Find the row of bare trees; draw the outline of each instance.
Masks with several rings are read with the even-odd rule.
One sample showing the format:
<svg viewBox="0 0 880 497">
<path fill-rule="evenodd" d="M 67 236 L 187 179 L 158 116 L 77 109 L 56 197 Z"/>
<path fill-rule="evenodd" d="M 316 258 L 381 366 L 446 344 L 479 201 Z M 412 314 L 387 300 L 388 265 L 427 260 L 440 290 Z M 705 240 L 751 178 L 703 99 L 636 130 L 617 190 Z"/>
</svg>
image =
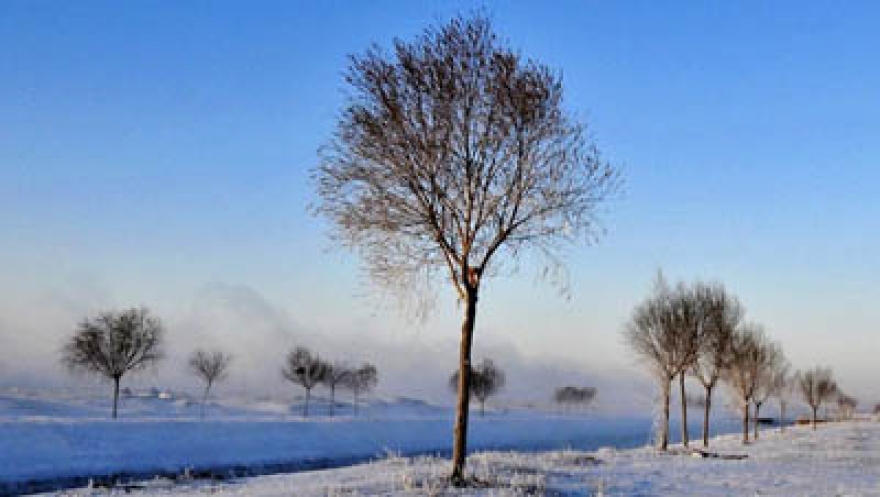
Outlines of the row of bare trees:
<svg viewBox="0 0 880 497">
<path fill-rule="evenodd" d="M 147 308 L 133 308 L 120 311 L 105 311 L 80 322 L 71 338 L 66 342 L 62 350 L 62 363 L 72 370 L 97 374 L 111 381 L 113 385 L 112 417 L 117 418 L 121 379 L 127 374 L 158 363 L 164 356 L 163 341 L 165 330 L 160 318 L 153 316 Z M 287 355 L 282 372 L 284 378 L 303 387 L 306 392 L 304 415 L 308 415 L 308 405 L 312 388 L 319 384 L 327 386 L 331 393 L 331 415 L 334 414 L 336 389 L 341 387 L 350 390 L 354 395 L 353 407 L 357 414 L 359 395 L 373 388 L 379 382 L 376 366 L 366 363 L 358 367 L 351 367 L 343 363 L 327 363 L 303 347 L 297 347 Z M 203 417 L 212 386 L 228 377 L 233 356 L 221 350 L 206 350 L 200 349 L 193 352 L 188 361 L 189 370 L 205 383 L 201 404 L 201 413 Z"/>
<path fill-rule="evenodd" d="M 557 389 L 554 393 L 554 401 L 559 405 L 568 408 L 575 406 L 586 406 L 590 404 L 596 396 L 598 390 L 594 387 L 585 387 L 565 386 Z"/>
<path fill-rule="evenodd" d="M 353 409 L 357 414 L 360 395 L 374 388 L 378 381 L 378 371 L 374 365 L 365 363 L 359 367 L 354 367 L 342 362 L 328 362 L 304 347 L 296 347 L 287 354 L 281 373 L 283 378 L 302 387 L 306 394 L 303 409 L 303 415 L 308 417 L 308 412 L 311 392 L 313 388 L 319 385 L 323 385 L 329 389 L 331 394 L 330 409 L 330 416 L 335 415 L 335 396 L 337 388 L 344 388 L 350 390 L 353 395 Z"/>
<path fill-rule="evenodd" d="M 681 405 L 681 436 L 683 445 L 689 446 L 687 378 L 692 376 L 704 388 L 702 436 L 704 446 L 708 446 L 711 408 L 716 387 L 720 383 L 727 385 L 729 392 L 741 410 L 743 443 L 749 443 L 750 420 L 753 427 L 753 438 L 758 439 L 761 407 L 771 398 L 779 400 L 780 422 L 783 430 L 785 423 L 785 409 L 793 391 L 797 390 L 812 410 L 814 428 L 819 406 L 836 395 L 837 387 L 829 368 L 817 368 L 793 375 L 779 343 L 768 338 L 761 325 L 745 321 L 743 305 L 720 284 L 697 282 L 692 284 L 678 283 L 672 287 L 660 274 L 648 298 L 636 307 L 624 331 L 625 339 L 632 350 L 648 367 L 659 383 L 662 415 L 658 444 L 663 451 L 669 444 L 669 423 L 673 381 L 677 380 Z M 855 400 L 845 399 L 848 407 Z"/>
</svg>

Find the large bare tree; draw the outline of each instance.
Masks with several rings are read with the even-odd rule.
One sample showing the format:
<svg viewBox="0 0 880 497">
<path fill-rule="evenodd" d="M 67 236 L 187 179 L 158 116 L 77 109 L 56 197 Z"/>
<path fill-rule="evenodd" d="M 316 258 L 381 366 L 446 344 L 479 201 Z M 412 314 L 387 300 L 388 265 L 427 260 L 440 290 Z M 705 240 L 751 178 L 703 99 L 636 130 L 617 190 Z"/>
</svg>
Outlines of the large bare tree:
<svg viewBox="0 0 880 497">
<path fill-rule="evenodd" d="M 507 46 L 495 33 L 489 21 L 481 17 L 459 17 L 437 27 L 430 27 L 412 41 L 395 40 L 390 53 L 375 47 L 352 59 L 345 79 L 350 91 L 334 138 L 322 152 L 322 161 L 315 173 L 319 199 L 315 211 L 332 221 L 339 242 L 359 252 L 372 278 L 389 288 L 411 296 L 419 285 L 428 289 L 435 276 L 445 273 L 463 307 L 459 360 L 460 382 L 454 433 L 452 480 L 456 486 L 464 483 L 470 388 L 470 367 L 478 298 L 485 278 L 530 249 L 536 249 L 552 267 L 560 267 L 562 247 L 575 240 L 593 241 L 597 235 L 598 207 L 614 193 L 619 183 L 615 169 L 602 160 L 581 123 L 572 118 L 563 108 L 563 84 L 559 74 Z"/>
<path fill-rule="evenodd" d="M 682 284 L 670 288 L 661 274 L 657 276 L 652 293 L 646 300 L 636 307 L 624 331 L 625 340 L 636 355 L 648 365 L 651 372 L 659 383 L 661 394 L 662 418 L 658 445 L 661 450 L 666 450 L 669 440 L 669 427 L 671 388 L 672 381 L 692 367 L 699 353 L 700 335 L 703 327 L 695 325 L 699 307 L 693 291 Z M 687 439 L 686 416 L 686 396 L 682 380 L 681 384 L 683 437 Z"/>
<path fill-rule="evenodd" d="M 797 383 L 804 401 L 811 407 L 811 420 L 812 428 L 815 430 L 817 426 L 818 411 L 823 403 L 831 400 L 837 392 L 838 388 L 831 369 L 822 367 L 814 367 L 814 368 L 797 374 Z"/>
<path fill-rule="evenodd" d="M 704 388 L 704 413 L 702 431 L 703 446 L 708 448 L 709 436 L 710 414 L 714 390 L 730 358 L 730 351 L 734 334 L 738 328 L 743 316 L 743 308 L 736 298 L 728 294 L 722 284 L 707 285 L 699 293 L 702 302 L 706 329 L 700 344 L 699 354 L 691 369 L 693 375 Z"/>
<path fill-rule="evenodd" d="M 328 365 L 306 348 L 302 347 L 297 347 L 286 355 L 286 357 L 282 370 L 282 377 L 292 383 L 302 386 L 305 391 L 305 401 L 303 407 L 303 416 L 308 417 L 311 390 L 323 381 L 329 370 Z"/>
<path fill-rule="evenodd" d="M 113 381 L 113 391 L 112 418 L 117 418 L 120 381 L 128 372 L 137 371 L 157 362 L 164 356 L 161 347 L 164 329 L 160 319 L 152 316 L 147 308 L 133 308 L 128 310 L 103 312 L 92 318 L 86 318 L 78 326 L 74 334 L 64 346 L 62 353 L 62 361 L 69 369 L 96 373 Z"/>
<path fill-rule="evenodd" d="M 211 387 L 217 382 L 227 378 L 232 359 L 231 355 L 219 350 L 210 351 L 200 350 L 196 350 L 190 357 L 189 362 L 190 371 L 205 382 L 205 387 L 201 404 L 201 416 L 204 417 L 207 403 Z"/>
</svg>

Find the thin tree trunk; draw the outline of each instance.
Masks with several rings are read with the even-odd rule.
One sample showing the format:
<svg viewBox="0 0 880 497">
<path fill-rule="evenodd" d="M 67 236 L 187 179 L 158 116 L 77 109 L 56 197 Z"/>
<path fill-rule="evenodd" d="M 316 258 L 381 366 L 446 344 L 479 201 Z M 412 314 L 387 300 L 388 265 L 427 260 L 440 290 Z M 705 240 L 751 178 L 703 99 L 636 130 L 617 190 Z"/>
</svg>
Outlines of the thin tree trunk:
<svg viewBox="0 0 880 497">
<path fill-rule="evenodd" d="M 818 406 L 813 406 L 812 409 L 812 429 L 816 431 L 817 423 L 817 416 Z"/>
<path fill-rule="evenodd" d="M 358 413 L 358 390 L 354 388 L 353 393 L 353 406 L 354 414 L 357 415 Z"/>
<path fill-rule="evenodd" d="M 310 396 L 310 388 L 306 388 L 306 393 L 304 407 L 304 412 L 303 410 L 304 417 L 308 417 L 308 412 Z"/>
<path fill-rule="evenodd" d="M 742 442 L 744 445 L 749 443 L 749 415 L 750 409 L 749 402 L 745 401 L 743 408 L 743 438 Z"/>
<path fill-rule="evenodd" d="M 331 401 L 330 412 L 330 416 L 333 417 L 335 413 L 335 384 L 331 384 Z"/>
<path fill-rule="evenodd" d="M 681 422 L 682 442 L 685 447 L 689 447 L 689 437 L 687 421 L 687 402 L 685 388 L 685 372 L 681 371 L 679 378 L 681 407 Z"/>
<path fill-rule="evenodd" d="M 204 420 L 206 413 L 206 405 L 208 400 L 210 388 L 211 388 L 211 382 L 207 383 L 207 384 L 203 394 L 201 405 L 201 413 L 200 417 Z"/>
<path fill-rule="evenodd" d="M 754 422 L 754 432 L 753 439 L 757 441 L 759 438 L 759 427 L 760 419 L 759 415 L 760 409 L 762 403 L 756 402 L 755 404 L 754 419 L 753 424 Z"/>
<path fill-rule="evenodd" d="M 704 447 L 709 447 L 709 430 L 710 416 L 712 392 L 713 388 L 712 386 L 705 386 L 704 415 L 702 431 L 703 443 Z"/>
<path fill-rule="evenodd" d="M 485 400 L 481 400 L 480 403 L 480 414 L 481 418 L 484 417 L 485 411 Z"/>
<path fill-rule="evenodd" d="M 785 412 L 786 404 L 783 400 L 780 403 L 780 432 L 784 433 L 785 431 Z"/>
<path fill-rule="evenodd" d="M 670 404 L 671 402 L 671 385 L 672 379 L 668 378 L 664 378 L 664 383 L 662 389 L 662 407 L 663 415 L 659 445 L 660 450 L 666 451 L 668 447 L 669 439 Z"/>
<path fill-rule="evenodd" d="M 471 353 L 476 314 L 477 298 L 477 289 L 470 286 L 466 286 L 467 297 L 464 321 L 462 326 L 461 335 L 459 366 L 459 380 L 457 410 L 454 431 L 454 437 L 451 480 L 454 486 L 461 486 L 465 484 L 464 472 L 466 461 L 467 437 L 470 391 L 471 367 Z"/>
<path fill-rule="evenodd" d="M 112 418 L 115 419 L 117 418 L 118 402 L 120 386 L 120 382 L 121 378 L 119 377 L 113 377 L 114 385 L 113 399 L 112 412 Z"/>
</svg>

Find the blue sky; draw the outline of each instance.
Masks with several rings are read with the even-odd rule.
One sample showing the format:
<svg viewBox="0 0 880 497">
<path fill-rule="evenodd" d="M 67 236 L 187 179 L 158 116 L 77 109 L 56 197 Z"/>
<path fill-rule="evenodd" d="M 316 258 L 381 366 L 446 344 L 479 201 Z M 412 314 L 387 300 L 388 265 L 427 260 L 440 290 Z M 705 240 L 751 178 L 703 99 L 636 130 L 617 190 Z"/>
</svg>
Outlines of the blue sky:
<svg viewBox="0 0 880 497">
<path fill-rule="evenodd" d="M 0 7 L 0 291 L 8 334 L 24 320 L 50 334 L 66 332 L 34 320 L 46 298 L 78 302 L 74 310 L 144 303 L 170 314 L 179 312 L 207 285 L 221 283 L 249 287 L 292 316 L 300 327 L 321 334 L 374 334 L 388 340 L 454 341 L 459 312 L 448 288 L 428 323 L 416 325 L 401 318 L 390 306 L 374 306 L 351 255 L 330 251 L 323 224 L 305 211 L 312 197 L 308 174 L 319 146 L 328 139 L 341 104 L 346 56 L 397 37 L 410 37 L 427 25 L 474 8 L 470 2 L 90 2 L 4 1 Z M 877 3 L 749 2 L 571 2 L 490 2 L 479 4 L 514 46 L 564 73 L 568 108 L 587 121 L 605 156 L 625 170 L 625 196 L 606 207 L 606 233 L 598 246 L 570 251 L 571 299 L 562 299 L 526 266 L 517 275 L 491 283 L 482 302 L 480 336 L 514 345 L 526 357 L 558 357 L 595 367 L 629 367 L 632 362 L 620 343 L 619 331 L 634 303 L 644 295 L 659 267 L 673 278 L 720 279 L 740 296 L 755 318 L 784 344 L 796 366 L 830 363 L 856 391 L 880 397 L 871 381 L 880 344 L 877 334 L 880 263 L 880 202 L 874 192 L 880 181 L 880 75 Z"/>
</svg>

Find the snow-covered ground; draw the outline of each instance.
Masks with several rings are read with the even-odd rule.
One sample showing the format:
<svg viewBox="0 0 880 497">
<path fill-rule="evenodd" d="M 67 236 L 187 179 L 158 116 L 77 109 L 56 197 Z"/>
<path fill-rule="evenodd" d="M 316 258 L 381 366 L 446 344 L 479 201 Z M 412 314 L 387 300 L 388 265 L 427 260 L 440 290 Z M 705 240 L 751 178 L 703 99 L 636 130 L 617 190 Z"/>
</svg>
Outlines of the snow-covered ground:
<svg viewBox="0 0 880 497">
<path fill-rule="evenodd" d="M 774 430 L 765 431 L 757 443 L 743 447 L 735 434 L 718 437 L 712 441 L 711 451 L 718 454 L 747 456 L 743 459 L 702 458 L 681 450 L 663 454 L 649 448 L 617 450 L 607 448 L 589 452 L 561 451 L 542 453 L 490 452 L 469 457 L 469 470 L 485 487 L 462 490 L 449 489 L 444 482 L 450 465 L 447 460 L 433 457 L 411 458 L 393 457 L 377 462 L 339 469 L 249 478 L 219 483 L 154 481 L 142 486 L 134 495 L 155 496 L 254 496 L 431 495 L 695 495 L 702 496 L 761 495 L 795 496 L 880 495 L 880 423 L 865 421 L 828 424 L 814 432 L 807 427 L 792 428 L 781 434 Z M 122 494 L 123 490 L 87 490 L 67 491 L 70 496 L 95 496 Z"/>
</svg>

